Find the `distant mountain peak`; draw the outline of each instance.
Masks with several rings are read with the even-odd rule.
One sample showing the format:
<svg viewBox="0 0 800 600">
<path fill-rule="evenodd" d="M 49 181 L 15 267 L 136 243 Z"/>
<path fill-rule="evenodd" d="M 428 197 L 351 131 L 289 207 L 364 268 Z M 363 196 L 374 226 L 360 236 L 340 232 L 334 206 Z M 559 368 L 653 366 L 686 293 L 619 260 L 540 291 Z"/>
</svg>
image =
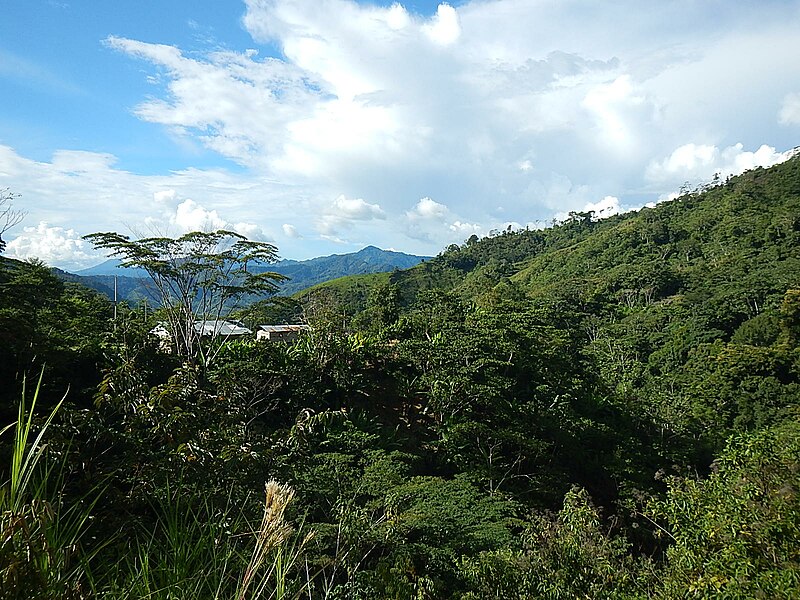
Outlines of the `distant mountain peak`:
<svg viewBox="0 0 800 600">
<path fill-rule="evenodd" d="M 276 272 L 291 278 L 280 285 L 279 295 L 288 296 L 323 282 L 350 275 L 384 272 L 410 268 L 428 258 L 390 250 L 384 250 L 373 245 L 369 245 L 356 252 L 323 256 L 301 261 L 288 259 L 269 264 L 265 263 L 254 268 L 259 271 Z M 119 259 L 109 259 L 98 265 L 78 271 L 72 275 L 87 285 L 108 294 L 109 285 L 113 287 L 113 277 L 118 278 L 126 291 L 122 295 L 141 292 L 144 284 L 141 279 L 149 276 L 143 269 L 121 268 Z"/>
</svg>

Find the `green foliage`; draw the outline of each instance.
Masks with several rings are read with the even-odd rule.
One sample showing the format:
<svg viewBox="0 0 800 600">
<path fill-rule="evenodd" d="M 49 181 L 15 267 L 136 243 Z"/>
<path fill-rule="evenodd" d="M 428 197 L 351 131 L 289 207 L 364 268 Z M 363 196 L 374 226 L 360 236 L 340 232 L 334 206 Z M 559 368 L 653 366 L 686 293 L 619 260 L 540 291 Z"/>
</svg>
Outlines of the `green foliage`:
<svg viewBox="0 0 800 600">
<path fill-rule="evenodd" d="M 736 330 L 731 338 L 732 343 L 743 344 L 754 346 L 768 347 L 775 343 L 778 339 L 781 331 L 779 315 L 773 310 L 769 310 L 761 313 L 743 323 Z"/>
<path fill-rule="evenodd" d="M 667 562 L 660 580 L 663 597 L 742 598 L 796 598 L 800 592 L 800 554 L 797 542 L 800 537 L 800 502 L 797 497 L 800 486 L 800 422 L 795 418 L 775 427 L 753 434 L 735 436 L 714 464 L 714 470 L 708 479 L 681 478 L 673 477 L 668 480 L 669 489 L 666 498 L 649 505 L 650 517 L 664 524 L 661 530 L 673 541 L 667 552 Z"/>
<path fill-rule="evenodd" d="M 24 380 L 17 421 L 3 429 L 0 435 L 14 428 L 15 434 L 11 450 L 11 461 L 8 478 L 0 486 L 0 599 L 53 598 L 82 598 L 88 590 L 87 561 L 91 554 L 84 551 L 82 546 L 90 524 L 90 514 L 99 497 L 98 489 L 94 489 L 75 506 L 64 502 L 64 468 L 47 456 L 44 438 L 61 406 L 61 401 L 55 406 L 37 432 L 33 428 L 33 420 L 42 379 L 40 375 L 29 409 L 26 405 L 26 388 Z"/>
<path fill-rule="evenodd" d="M 0 378 L 10 384 L 0 389 L 0 416 L 5 420 L 13 417 L 8 407 L 16 405 L 12 381 L 19 384 L 24 376 L 31 378 L 47 364 L 48 375 L 41 390 L 41 400 L 48 405 L 55 404 L 68 386 L 72 389 L 72 398 L 81 401 L 88 399 L 94 386 L 103 360 L 102 354 L 105 337 L 110 325 L 111 305 L 99 295 L 84 288 L 61 282 L 46 266 L 39 262 L 3 261 L 0 265 Z"/>
<path fill-rule="evenodd" d="M 462 561 L 462 569 L 472 590 L 462 598 L 516 598 L 520 599 L 601 598 L 632 598 L 645 591 L 641 574 L 642 567 L 630 555 L 625 538 L 609 536 L 604 530 L 598 513 L 585 490 L 574 488 L 565 495 L 563 507 L 556 516 L 536 515 L 527 527 L 524 550 L 513 551 L 508 548 L 498 551 L 481 553 L 478 557 L 465 557 Z"/>
<path fill-rule="evenodd" d="M 242 321 L 251 329 L 255 331 L 260 325 L 271 324 L 288 324 L 301 322 L 302 314 L 302 304 L 294 298 L 278 297 L 273 297 L 253 303 L 242 309 L 232 312 L 231 316 Z"/>
<path fill-rule="evenodd" d="M 0 272 L 0 312 L 13 353 L 1 365 L 10 375 L 30 368 L 30 340 L 43 344 L 35 352 L 58 362 L 58 381 L 96 383 L 93 405 L 82 391 L 49 425 L 50 449 L 69 473 L 57 502 L 47 505 L 24 499 L 28 522 L 46 532 L 66 514 L 82 515 L 94 481 L 108 482 L 104 502 L 93 507 L 92 545 L 66 558 L 84 557 L 78 591 L 92 597 L 321 597 L 333 599 L 793 597 L 798 595 L 798 400 L 800 396 L 800 254 L 800 159 L 687 193 L 676 201 L 602 220 L 582 212 L 545 231 L 504 231 L 451 248 L 411 270 L 336 281 L 298 298 L 260 303 L 240 315 L 253 323 L 300 318 L 312 328 L 292 343 L 234 341 L 203 349 L 199 360 L 163 352 L 148 333 L 159 316 L 123 309 L 111 332 L 101 317 L 107 305 L 52 279 L 41 265 L 12 264 Z M 214 249 L 174 263 L 147 253 L 227 240 L 225 232 L 139 242 L 108 233 L 102 240 L 164 277 L 194 277 L 190 303 L 220 289 L 199 273 L 227 268 Z M 256 497 L 267 480 L 274 493 L 263 506 Z M 248 279 L 223 283 L 237 294 Z"/>
</svg>

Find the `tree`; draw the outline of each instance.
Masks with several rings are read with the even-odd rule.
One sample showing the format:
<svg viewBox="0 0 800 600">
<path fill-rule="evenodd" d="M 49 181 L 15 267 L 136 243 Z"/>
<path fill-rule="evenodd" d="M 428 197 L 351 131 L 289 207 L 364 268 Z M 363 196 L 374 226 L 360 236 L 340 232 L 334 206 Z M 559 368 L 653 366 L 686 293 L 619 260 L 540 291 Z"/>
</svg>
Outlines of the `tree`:
<svg viewBox="0 0 800 600">
<path fill-rule="evenodd" d="M 218 320 L 244 297 L 273 293 L 284 276 L 263 270 L 263 264 L 275 262 L 278 250 L 269 243 L 252 241 L 235 232 L 219 230 L 212 232 L 191 232 L 177 238 L 155 237 L 132 240 L 127 236 L 112 232 L 90 234 L 84 237 L 97 247 L 109 251 L 109 256 L 122 258 L 120 266 L 142 268 L 149 274 L 166 318 L 166 323 L 177 354 L 188 362 L 208 366 L 216 356 L 223 344 L 222 336 L 213 336 L 208 344 L 200 344 L 203 332 L 195 327 L 196 321 L 203 319 Z"/>
<path fill-rule="evenodd" d="M 23 219 L 26 213 L 21 210 L 14 210 L 11 202 L 19 195 L 11 193 L 8 188 L 0 190 L 0 252 L 5 251 L 6 243 L 1 237 L 7 230 L 16 225 Z"/>
<path fill-rule="evenodd" d="M 797 544 L 800 534 L 800 497 L 797 492 L 800 482 L 800 423 L 793 417 L 778 425 L 755 433 L 731 437 L 728 446 L 713 464 L 713 473 L 706 479 L 671 477 L 667 479 L 668 491 L 665 499 L 651 502 L 646 511 L 648 517 L 672 542 L 666 553 L 668 561 L 659 576 L 659 582 L 663 589 L 658 598 L 797 598 L 800 593 L 800 555 Z"/>
</svg>

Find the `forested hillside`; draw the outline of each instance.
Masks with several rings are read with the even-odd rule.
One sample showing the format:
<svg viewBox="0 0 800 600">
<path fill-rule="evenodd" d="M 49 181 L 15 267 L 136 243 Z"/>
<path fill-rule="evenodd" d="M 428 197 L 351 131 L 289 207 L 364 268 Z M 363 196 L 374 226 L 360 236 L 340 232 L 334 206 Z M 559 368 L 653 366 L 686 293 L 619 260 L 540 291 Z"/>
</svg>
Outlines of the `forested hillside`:
<svg viewBox="0 0 800 600">
<path fill-rule="evenodd" d="M 602 220 L 581 213 L 548 230 L 509 232 L 455 246 L 410 270 L 336 280 L 277 307 L 310 323 L 311 332 L 293 343 L 227 342 L 212 364 L 164 353 L 147 333 L 159 316 L 127 308 L 111 323 L 108 303 L 98 295 L 61 283 L 40 265 L 8 264 L 0 272 L 4 414 L 12 422 L 26 373 L 29 403 L 39 374 L 44 373 L 29 443 L 42 427 L 47 445 L 27 467 L 9 457 L 26 444 L 4 433 L 0 598 L 324 598 L 338 599 L 633 598 L 797 598 L 800 588 L 800 158 L 648 208 Z M 66 392 L 66 398 L 49 424 L 44 419 Z"/>
</svg>

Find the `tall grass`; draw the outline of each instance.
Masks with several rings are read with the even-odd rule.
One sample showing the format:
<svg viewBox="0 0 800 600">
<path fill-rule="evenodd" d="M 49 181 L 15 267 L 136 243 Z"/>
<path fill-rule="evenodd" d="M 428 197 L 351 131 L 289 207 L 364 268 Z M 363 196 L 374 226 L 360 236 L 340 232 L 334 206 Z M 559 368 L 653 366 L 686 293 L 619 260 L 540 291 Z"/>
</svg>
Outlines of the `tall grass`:
<svg viewBox="0 0 800 600">
<path fill-rule="evenodd" d="M 237 586 L 236 566 L 243 562 L 238 549 L 230 540 L 231 529 L 240 525 L 230 520 L 231 510 L 216 511 L 205 503 L 196 508 L 182 497 L 179 490 L 166 489 L 166 494 L 152 502 L 156 518 L 151 530 L 141 526 L 134 531 L 134 538 L 130 547 L 122 549 L 122 559 L 110 576 L 111 584 L 104 594 L 104 598 L 115 599 L 191 600 L 196 599 L 221 600 L 232 596 Z"/>
<path fill-rule="evenodd" d="M 9 429 L 15 428 L 15 435 L 12 450 L 10 477 L 0 488 L 0 506 L 4 511 L 8 510 L 14 512 L 19 511 L 27 498 L 32 476 L 46 446 L 41 443 L 44 435 L 62 404 L 64 398 L 54 407 L 32 444 L 28 444 L 31 433 L 35 408 L 38 398 L 44 372 L 42 370 L 32 400 L 30 410 L 26 410 L 26 379 L 23 377 L 21 399 L 19 404 L 17 421 L 6 426 L 0 432 L 0 436 L 4 435 Z"/>
<path fill-rule="evenodd" d="M 44 438 L 66 396 L 57 403 L 37 431 L 34 427 L 34 416 L 44 372 L 39 377 L 28 408 L 27 403 L 27 382 L 23 378 L 22 393 L 16 422 L 4 427 L 0 433 L 0 437 L 15 429 L 7 478 L 0 485 L 0 599 L 53 598 L 84 598 L 88 592 L 88 556 L 83 550 L 81 542 L 88 529 L 91 511 L 99 495 L 96 489 L 91 492 L 92 499 L 85 497 L 71 504 L 66 504 L 63 494 L 65 464 L 43 459 L 47 447 Z"/>
<path fill-rule="evenodd" d="M 152 504 L 157 516 L 153 529 L 140 528 L 136 533 L 136 540 L 110 578 L 113 582 L 102 596 L 108 600 L 148 599 L 153 600 L 285 600 L 310 597 L 308 576 L 300 574 L 299 562 L 311 535 L 298 532 L 286 521 L 285 513 L 295 493 L 287 486 L 271 481 L 266 484 L 263 518 L 258 528 L 252 528 L 243 514 L 229 503 L 224 509 L 216 510 L 201 499 L 197 507 L 180 495 L 180 488 L 169 490 Z"/>
</svg>

